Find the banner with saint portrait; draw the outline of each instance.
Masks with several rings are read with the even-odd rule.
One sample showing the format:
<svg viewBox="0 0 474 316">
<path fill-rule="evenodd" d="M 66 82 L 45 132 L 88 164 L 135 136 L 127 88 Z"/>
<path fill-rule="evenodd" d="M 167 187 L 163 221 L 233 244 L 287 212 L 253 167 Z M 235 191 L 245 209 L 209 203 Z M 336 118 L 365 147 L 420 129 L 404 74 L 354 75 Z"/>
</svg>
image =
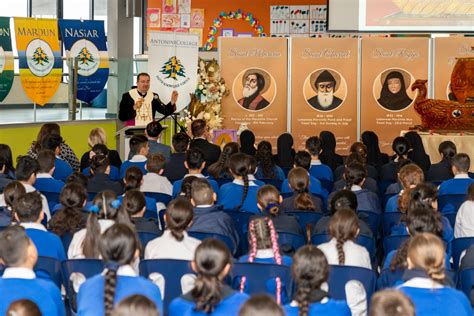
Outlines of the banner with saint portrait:
<svg viewBox="0 0 474 316">
<path fill-rule="evenodd" d="M 223 124 L 224 128 L 237 130 L 244 126 L 253 131 L 257 138 L 257 142 L 264 139 L 270 141 L 274 146 L 279 135 L 287 131 L 287 88 L 288 80 L 287 57 L 287 39 L 283 38 L 220 38 L 219 49 L 220 55 L 221 73 L 230 88 L 230 96 L 223 99 L 222 106 Z"/>
<path fill-rule="evenodd" d="M 330 38 L 292 38 L 291 76 L 292 80 L 291 96 L 292 104 L 292 119 L 291 130 L 297 148 L 303 149 L 306 139 L 311 136 L 318 136 L 321 131 L 330 131 L 335 135 L 337 143 L 336 151 L 346 154 L 351 144 L 356 141 L 357 133 L 357 82 L 358 60 L 358 47 L 359 43 L 357 39 L 347 38 L 336 39 Z"/>
<path fill-rule="evenodd" d="M 434 98 L 437 99 L 459 101 L 454 92 L 453 94 L 453 87 L 451 81 L 451 75 L 456 62 L 460 58 L 474 58 L 474 37 L 454 36 L 453 37 L 437 38 L 434 39 Z M 461 80 L 455 84 L 454 88 L 455 92 L 462 89 L 467 84 Z M 465 102 L 474 103 L 472 99 Z"/>
<path fill-rule="evenodd" d="M 391 146 L 394 138 L 400 135 L 401 130 L 406 130 L 420 123 L 420 119 L 413 106 L 418 92 L 411 90 L 411 86 L 416 79 L 428 79 L 429 49 L 429 38 L 363 38 L 362 43 L 362 72 L 360 116 L 361 132 L 368 131 L 374 131 L 379 137 L 380 149 L 387 153 L 392 153 Z"/>
</svg>

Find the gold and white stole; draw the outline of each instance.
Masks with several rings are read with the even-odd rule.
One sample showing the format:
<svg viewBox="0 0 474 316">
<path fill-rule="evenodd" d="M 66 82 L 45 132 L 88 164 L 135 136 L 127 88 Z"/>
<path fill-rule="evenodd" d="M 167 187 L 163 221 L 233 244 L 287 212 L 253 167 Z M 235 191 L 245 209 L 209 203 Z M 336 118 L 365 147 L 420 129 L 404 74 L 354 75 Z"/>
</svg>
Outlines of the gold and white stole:
<svg viewBox="0 0 474 316">
<path fill-rule="evenodd" d="M 154 96 L 153 92 L 148 91 L 145 97 L 140 96 L 137 89 L 130 89 L 129 93 L 132 99 L 136 102 L 141 98 L 145 99 L 144 100 L 140 109 L 136 110 L 135 125 L 138 126 L 145 126 L 153 120 L 152 111 L 152 103 Z"/>
</svg>

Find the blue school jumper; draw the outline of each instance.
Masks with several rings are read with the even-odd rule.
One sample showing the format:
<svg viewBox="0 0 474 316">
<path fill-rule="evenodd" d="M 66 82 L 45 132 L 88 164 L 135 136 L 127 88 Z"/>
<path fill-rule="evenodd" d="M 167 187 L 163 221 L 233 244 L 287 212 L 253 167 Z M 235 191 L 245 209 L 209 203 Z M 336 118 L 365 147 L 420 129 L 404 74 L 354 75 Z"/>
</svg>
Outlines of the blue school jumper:
<svg viewBox="0 0 474 316">
<path fill-rule="evenodd" d="M 118 181 L 122 179 L 120 177 L 120 173 L 119 169 L 115 166 L 110 165 L 110 171 L 109 176 L 110 180 L 114 181 Z M 85 176 L 91 176 L 90 167 L 86 167 L 88 168 L 83 169 L 82 172 Z"/>
<path fill-rule="evenodd" d="M 73 173 L 73 170 L 69 164 L 65 161 L 60 158 L 56 157 L 55 162 L 55 169 L 52 175 L 54 179 L 60 180 L 64 182 L 66 181 L 67 177 Z"/>
<path fill-rule="evenodd" d="M 120 168 L 120 179 L 122 179 L 125 177 L 126 171 L 129 167 L 134 166 L 140 168 L 144 176 L 147 172 L 146 168 L 145 170 L 146 161 L 139 161 L 135 162 L 128 160 L 124 162 L 123 162 Z"/>
<path fill-rule="evenodd" d="M 283 171 L 280 166 L 275 165 L 274 168 L 274 175 L 273 179 L 284 181 L 285 179 L 285 175 Z M 256 171 L 255 176 L 258 179 L 266 179 L 269 177 L 265 177 L 265 176 L 263 172 L 263 168 L 262 168 L 259 166 Z M 281 189 L 279 188 L 278 188 L 276 189 Z"/>
<path fill-rule="evenodd" d="M 224 285 L 222 289 L 222 299 L 217 305 L 212 313 L 207 314 L 203 312 L 194 310 L 196 305 L 190 293 L 186 294 L 174 299 L 169 306 L 169 315 L 172 316 L 237 316 L 241 306 L 249 297 L 247 294 L 238 292 L 233 290 L 229 287 Z"/>
<path fill-rule="evenodd" d="M 446 180 L 441 183 L 439 187 L 438 195 L 455 194 L 467 194 L 468 187 L 474 182 L 474 179 L 468 178 L 454 178 L 452 179 Z"/>
<path fill-rule="evenodd" d="M 24 227 L 27 235 L 32 240 L 36 247 L 38 252 L 39 256 L 51 257 L 60 260 L 66 260 L 66 257 L 63 245 L 60 238 L 56 235 L 47 231 L 41 224 L 31 223 L 21 223 L 20 225 Z"/>
<path fill-rule="evenodd" d="M 330 167 L 324 164 L 311 164 L 311 166 L 309 170 L 310 175 L 318 179 L 323 180 L 334 181 L 333 178 L 333 173 Z"/>
<path fill-rule="evenodd" d="M 61 316 L 65 315 L 64 304 L 62 300 L 60 291 L 52 281 L 43 279 L 1 278 L 0 281 L 0 293 L 1 297 L 0 304 L 0 315 L 6 315 L 6 312 L 10 304 L 17 300 L 26 299 L 33 301 L 38 307 L 43 315 L 56 315 Z"/>
<path fill-rule="evenodd" d="M 366 189 L 360 189 L 362 190 L 352 191 L 356 194 L 358 205 L 357 210 L 366 211 L 371 211 L 380 214 L 381 212 L 381 206 L 377 194 Z"/>
<path fill-rule="evenodd" d="M 37 190 L 41 192 L 49 192 L 60 193 L 65 184 L 63 181 L 54 179 L 55 178 L 43 177 L 37 177 L 37 178 L 33 186 Z"/>
<path fill-rule="evenodd" d="M 224 209 L 233 209 L 239 206 L 243 195 L 243 184 L 239 184 L 234 182 L 223 184 L 219 192 L 217 205 L 218 204 L 222 205 Z M 255 185 L 249 185 L 247 194 L 241 209 L 243 211 L 259 214 L 260 212 L 257 206 L 257 192 L 260 186 L 253 184 Z"/>
<path fill-rule="evenodd" d="M 388 213 L 399 212 L 398 205 L 398 201 L 399 195 L 395 195 L 388 199 L 388 200 L 385 207 L 385 212 Z"/>
<path fill-rule="evenodd" d="M 393 258 L 396 254 L 397 250 L 391 250 L 387 255 L 384 262 L 383 267 L 382 269 L 386 269 L 390 268 L 390 265 Z M 445 267 L 447 267 L 449 269 L 451 267 L 450 258 L 451 256 L 447 254 L 445 256 Z"/>
<path fill-rule="evenodd" d="M 309 175 L 309 190 L 312 194 L 316 194 L 322 196 L 326 201 L 328 196 L 328 192 L 324 189 L 323 189 L 320 181 L 316 178 L 311 175 Z M 290 188 L 288 183 L 288 179 L 285 179 L 282 185 L 281 192 L 282 193 L 288 193 L 293 192 Z"/>
<path fill-rule="evenodd" d="M 344 301 L 339 301 L 328 299 L 327 301 L 322 303 L 320 302 L 316 303 L 312 303 L 309 305 L 308 316 L 318 316 L 322 315 L 333 316 L 350 316 L 351 312 L 346 302 Z M 299 316 L 299 307 L 296 306 L 292 306 L 292 304 L 288 304 L 283 307 L 287 316 Z"/>
<path fill-rule="evenodd" d="M 105 276 L 101 275 L 96 275 L 81 285 L 77 298 L 78 316 L 101 316 L 105 315 L 104 302 L 104 294 Z M 125 276 L 119 275 L 117 278 L 114 301 L 114 305 L 116 304 L 128 296 L 137 294 L 145 296 L 154 302 L 158 308 L 160 315 L 163 315 L 163 305 L 160 290 L 157 286 L 150 281 L 140 276 Z"/>
<path fill-rule="evenodd" d="M 146 206 L 146 210 L 153 211 L 157 211 L 156 201 L 152 198 L 145 196 Z M 124 195 L 123 195 L 116 198 L 121 202 L 123 201 Z"/>
<path fill-rule="evenodd" d="M 182 182 L 184 178 L 173 182 L 173 184 L 172 195 L 173 199 L 177 197 L 181 191 Z M 206 177 L 201 177 L 204 178 L 208 181 L 212 188 L 214 192 L 218 195 L 220 190 L 219 187 L 218 183 L 214 180 L 210 179 Z"/>
</svg>

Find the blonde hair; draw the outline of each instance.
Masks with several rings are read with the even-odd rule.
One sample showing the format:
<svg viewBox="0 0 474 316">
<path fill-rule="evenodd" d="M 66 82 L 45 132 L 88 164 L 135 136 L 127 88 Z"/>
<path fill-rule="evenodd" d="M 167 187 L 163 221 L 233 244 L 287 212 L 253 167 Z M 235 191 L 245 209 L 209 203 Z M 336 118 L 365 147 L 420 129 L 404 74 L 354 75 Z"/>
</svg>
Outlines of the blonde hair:
<svg viewBox="0 0 474 316">
<path fill-rule="evenodd" d="M 429 233 L 418 233 L 409 241 L 407 253 L 413 267 L 424 270 L 432 280 L 439 283 L 443 283 L 445 279 L 445 249 L 443 243 L 440 238 L 433 234 Z"/>
<path fill-rule="evenodd" d="M 104 129 L 100 127 L 99 127 L 91 130 L 88 138 L 88 144 L 91 148 L 95 145 L 100 144 L 106 144 L 106 133 Z"/>
</svg>

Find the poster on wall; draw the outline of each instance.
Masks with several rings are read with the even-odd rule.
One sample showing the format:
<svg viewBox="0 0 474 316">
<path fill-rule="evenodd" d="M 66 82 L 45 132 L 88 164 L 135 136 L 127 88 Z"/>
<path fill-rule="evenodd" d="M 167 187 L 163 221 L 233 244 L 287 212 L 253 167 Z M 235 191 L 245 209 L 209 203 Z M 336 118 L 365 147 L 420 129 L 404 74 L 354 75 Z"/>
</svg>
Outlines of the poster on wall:
<svg viewBox="0 0 474 316">
<path fill-rule="evenodd" d="M 265 140 L 269 141 L 275 146 L 277 138 L 280 134 L 287 131 L 287 46 L 287 39 L 281 38 L 220 38 L 219 49 L 220 54 L 221 74 L 230 89 L 230 95 L 224 99 L 222 104 L 223 128 L 237 130 L 242 126 L 246 126 L 255 133 L 257 141 Z"/>
<path fill-rule="evenodd" d="M 148 70 L 150 77 L 151 90 L 158 93 L 162 102 L 167 103 L 170 101 L 172 91 L 175 90 L 179 93 L 177 104 L 177 112 L 188 106 L 190 99 L 190 94 L 195 92 L 197 81 L 198 53 L 199 45 L 198 36 L 194 34 L 170 32 L 150 32 L 150 40 Z"/>
<path fill-rule="evenodd" d="M 361 132 L 368 131 L 374 131 L 379 137 L 381 150 L 387 153 L 392 153 L 391 145 L 394 138 L 400 135 L 401 130 L 406 130 L 420 123 L 420 119 L 413 106 L 417 93 L 411 90 L 411 85 L 417 79 L 428 79 L 429 38 L 364 38 L 362 42 L 362 73 L 361 96 Z"/>
<path fill-rule="evenodd" d="M 59 42 L 58 39 L 58 25 L 56 19 L 21 18 L 14 17 L 14 23 L 16 38 L 16 44 L 19 57 L 20 77 L 22 85 L 26 95 L 35 103 L 39 105 L 44 105 L 54 96 L 60 84 L 62 75 L 62 62 Z"/>
<path fill-rule="evenodd" d="M 357 39 L 339 39 L 319 38 L 315 39 L 293 38 L 292 43 L 291 71 L 292 85 L 292 118 L 291 131 L 294 136 L 295 148 L 304 149 L 304 143 L 309 136 L 318 136 L 321 131 L 332 131 L 336 137 L 337 143 L 336 151 L 347 154 L 351 144 L 356 141 L 357 133 L 357 115 L 358 47 L 359 43 Z"/>
<path fill-rule="evenodd" d="M 452 72 L 458 58 L 463 58 L 474 57 L 474 50 L 471 48 L 474 47 L 474 37 L 454 36 L 456 37 L 436 38 L 434 41 L 434 96 L 435 99 L 458 101 L 452 90 L 451 82 L 450 81 Z"/>
<path fill-rule="evenodd" d="M 77 98 L 82 101 L 89 103 L 101 93 L 107 83 L 109 71 L 109 65 L 104 25 L 104 21 L 59 20 L 59 24 L 66 53 L 67 58 L 78 58 L 78 73 Z"/>
<path fill-rule="evenodd" d="M 8 94 L 11 89 L 13 83 L 14 77 L 14 59 L 12 49 L 11 35 L 10 24 L 10 17 L 0 17 L 0 102 L 4 100 Z"/>
</svg>

